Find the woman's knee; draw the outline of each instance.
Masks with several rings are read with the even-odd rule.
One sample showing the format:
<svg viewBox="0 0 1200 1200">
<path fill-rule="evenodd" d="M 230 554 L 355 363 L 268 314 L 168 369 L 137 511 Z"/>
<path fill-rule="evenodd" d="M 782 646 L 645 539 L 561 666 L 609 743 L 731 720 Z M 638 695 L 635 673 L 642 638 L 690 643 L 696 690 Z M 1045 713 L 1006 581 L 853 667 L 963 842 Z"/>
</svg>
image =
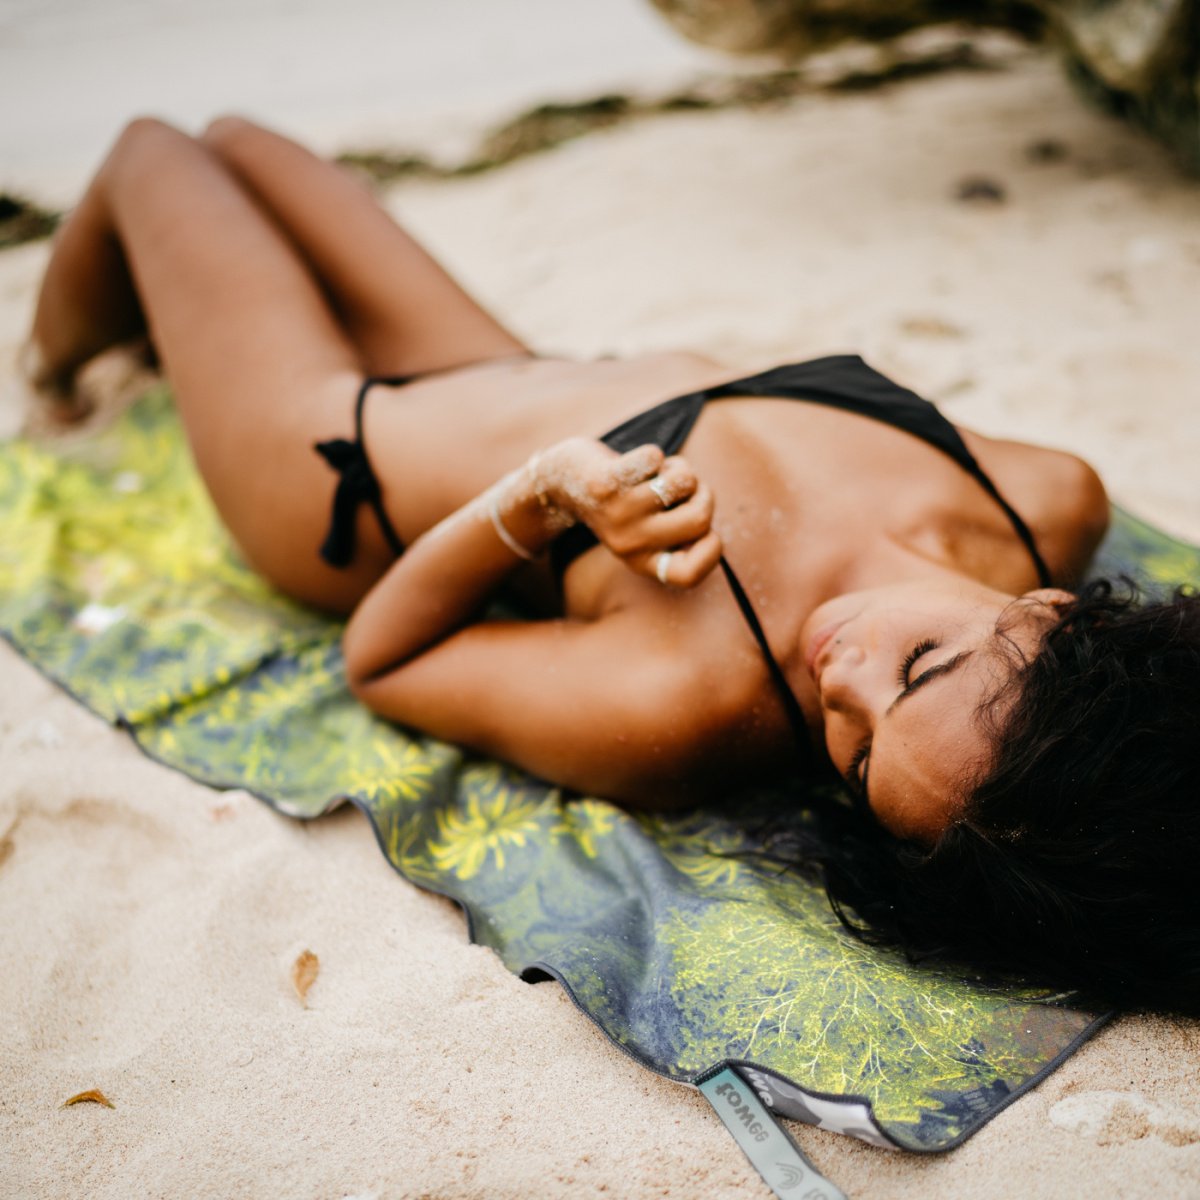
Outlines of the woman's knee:
<svg viewBox="0 0 1200 1200">
<path fill-rule="evenodd" d="M 188 136 L 176 127 L 160 118 L 148 115 L 136 117 L 126 123 L 116 141 L 116 149 L 121 149 L 177 140 Z"/>
<path fill-rule="evenodd" d="M 208 123 L 198 140 L 210 149 L 223 157 L 231 155 L 247 136 L 259 131 L 260 127 L 248 119 L 236 114 L 222 114 Z"/>
<path fill-rule="evenodd" d="M 258 128 L 246 118 L 233 114 L 227 114 L 210 121 L 198 137 L 193 137 L 163 119 L 152 116 L 141 116 L 131 119 L 123 128 L 116 141 L 114 153 L 128 154 L 132 152 L 141 153 L 148 147 L 176 146 L 182 142 L 199 143 L 218 152 L 241 140 L 247 132 L 253 131 Z"/>
<path fill-rule="evenodd" d="M 194 144 L 193 140 L 185 133 L 159 118 L 144 116 L 129 120 L 118 136 L 101 170 L 101 174 L 111 179 L 115 176 L 123 176 L 132 168 L 136 171 L 162 162 L 167 156 L 179 153 L 179 147 L 186 143 Z"/>
</svg>

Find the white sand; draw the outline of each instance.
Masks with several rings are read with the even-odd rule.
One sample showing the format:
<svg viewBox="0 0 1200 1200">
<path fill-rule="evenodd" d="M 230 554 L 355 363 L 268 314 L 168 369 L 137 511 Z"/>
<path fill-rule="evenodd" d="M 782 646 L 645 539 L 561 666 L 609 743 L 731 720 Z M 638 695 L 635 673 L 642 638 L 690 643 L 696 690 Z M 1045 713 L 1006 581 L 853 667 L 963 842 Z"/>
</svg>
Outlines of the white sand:
<svg viewBox="0 0 1200 1200">
<path fill-rule="evenodd" d="M 307 827 L 276 816 L 243 794 L 218 794 L 157 767 L 5 650 L 0 665 L 0 1196 L 510 1197 L 567 1195 L 761 1197 L 766 1191 L 700 1096 L 658 1079 L 612 1048 L 554 985 L 522 985 L 488 951 L 467 945 L 457 911 L 398 879 L 377 851 L 366 822 L 350 811 Z M 750 366 L 849 348 L 938 398 L 960 423 L 1071 447 L 1090 457 L 1129 504 L 1200 537 L 1197 292 L 1200 275 L 1200 188 L 1179 178 L 1157 149 L 1080 107 L 1050 66 L 1034 59 L 999 75 L 943 77 L 880 94 L 810 99 L 772 112 L 675 116 L 604 135 L 464 184 L 402 186 L 395 207 L 465 280 L 543 348 L 584 353 L 690 344 Z M 957 1152 L 933 1159 L 889 1153 L 801 1126 L 798 1140 L 851 1197 L 1179 1197 L 1200 1195 L 1200 1042 L 1195 1025 L 1131 1018 L 1114 1025 Z M 24 328 L 44 246 L 0 255 L 0 351 L 10 351 Z M 951 199 L 959 178 L 982 172 L 1004 183 L 1007 205 L 969 207 Z M 290 963 L 307 947 L 322 964 L 304 1009 L 289 983 Z M 1034 165 L 1023 147 L 1050 136 L 1069 147 L 1065 163 Z M 57 1105 L 86 1088 L 101 1088 L 117 1107 Z"/>
<path fill-rule="evenodd" d="M 680 78 L 708 64 L 727 68 L 728 60 L 681 40 L 644 0 L 280 0 L 208 0 L 202 5 L 163 0 L 0 0 L 0 188 L 20 187 L 46 203 L 71 204 L 118 127 L 131 117 L 146 112 L 191 127 L 226 110 L 247 113 L 324 151 L 437 136 L 443 143 L 457 142 L 480 124 L 544 99 L 582 97 L 648 79 Z"/>
</svg>

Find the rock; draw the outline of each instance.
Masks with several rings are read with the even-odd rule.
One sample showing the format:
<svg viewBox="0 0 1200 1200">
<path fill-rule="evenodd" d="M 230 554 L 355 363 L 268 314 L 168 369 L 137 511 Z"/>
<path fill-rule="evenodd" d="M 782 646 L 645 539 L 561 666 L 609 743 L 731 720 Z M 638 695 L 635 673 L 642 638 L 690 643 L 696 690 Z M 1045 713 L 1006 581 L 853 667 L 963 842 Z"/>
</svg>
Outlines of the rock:
<svg viewBox="0 0 1200 1200">
<path fill-rule="evenodd" d="M 921 26 L 951 21 L 980 26 L 1003 26 L 1028 36 L 1044 28 L 1061 49 L 1073 79 L 1088 96 L 1117 113 L 1136 122 L 1173 147 L 1191 169 L 1200 172 L 1200 0 L 966 0 L 650 0 L 680 32 L 694 41 L 735 53 L 770 53 L 791 62 L 845 40 L 883 41 Z"/>
<path fill-rule="evenodd" d="M 735 53 L 772 53 L 792 60 L 851 38 L 877 40 L 893 37 L 924 25 L 958 20 L 980 25 L 1027 26 L 1031 8 L 1021 0 L 651 0 L 654 4 L 683 35 L 696 42 Z"/>
<path fill-rule="evenodd" d="M 1174 149 L 1188 169 L 1200 174 L 1200 0 L 1041 0 L 1064 48 L 1072 78 L 1086 95 L 1115 113 L 1138 124 Z"/>
<path fill-rule="evenodd" d="M 1103 84 L 1117 91 L 1140 95 L 1151 89 L 1164 72 L 1183 68 L 1191 41 L 1192 61 L 1197 43 L 1195 21 L 1196 5 L 1189 0 L 1041 0 L 1041 4 L 1068 50 Z"/>
</svg>

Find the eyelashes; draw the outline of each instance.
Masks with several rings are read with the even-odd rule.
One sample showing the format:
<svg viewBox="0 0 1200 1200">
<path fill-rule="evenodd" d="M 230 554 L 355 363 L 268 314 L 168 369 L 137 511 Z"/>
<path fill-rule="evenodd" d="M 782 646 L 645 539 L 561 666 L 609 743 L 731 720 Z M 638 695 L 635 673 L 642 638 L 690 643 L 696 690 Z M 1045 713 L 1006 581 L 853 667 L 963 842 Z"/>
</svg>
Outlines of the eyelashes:
<svg viewBox="0 0 1200 1200">
<path fill-rule="evenodd" d="M 861 777 L 859 773 L 859 769 L 867 757 L 870 749 L 870 742 L 868 738 L 854 752 L 847 767 L 845 778 L 852 791 L 857 795 L 863 792 Z"/>
<path fill-rule="evenodd" d="M 897 680 L 899 686 L 906 691 L 912 686 L 910 677 L 911 669 L 920 658 L 938 648 L 940 642 L 936 639 L 924 639 L 915 645 L 906 655 L 899 670 Z"/>
</svg>

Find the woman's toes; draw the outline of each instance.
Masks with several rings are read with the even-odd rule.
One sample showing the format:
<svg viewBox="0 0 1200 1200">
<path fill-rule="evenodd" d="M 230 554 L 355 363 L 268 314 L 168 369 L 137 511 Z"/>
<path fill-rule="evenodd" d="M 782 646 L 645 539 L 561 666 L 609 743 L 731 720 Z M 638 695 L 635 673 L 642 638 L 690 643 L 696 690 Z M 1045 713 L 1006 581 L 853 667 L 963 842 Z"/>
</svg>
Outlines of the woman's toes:
<svg viewBox="0 0 1200 1200">
<path fill-rule="evenodd" d="M 17 352 L 14 376 L 14 396 L 7 400 L 5 407 L 21 412 L 21 427 L 27 432 L 49 432 L 77 422 L 87 415 L 88 408 L 80 402 L 70 381 L 50 371 L 40 348 L 34 341 L 28 341 Z"/>
</svg>

